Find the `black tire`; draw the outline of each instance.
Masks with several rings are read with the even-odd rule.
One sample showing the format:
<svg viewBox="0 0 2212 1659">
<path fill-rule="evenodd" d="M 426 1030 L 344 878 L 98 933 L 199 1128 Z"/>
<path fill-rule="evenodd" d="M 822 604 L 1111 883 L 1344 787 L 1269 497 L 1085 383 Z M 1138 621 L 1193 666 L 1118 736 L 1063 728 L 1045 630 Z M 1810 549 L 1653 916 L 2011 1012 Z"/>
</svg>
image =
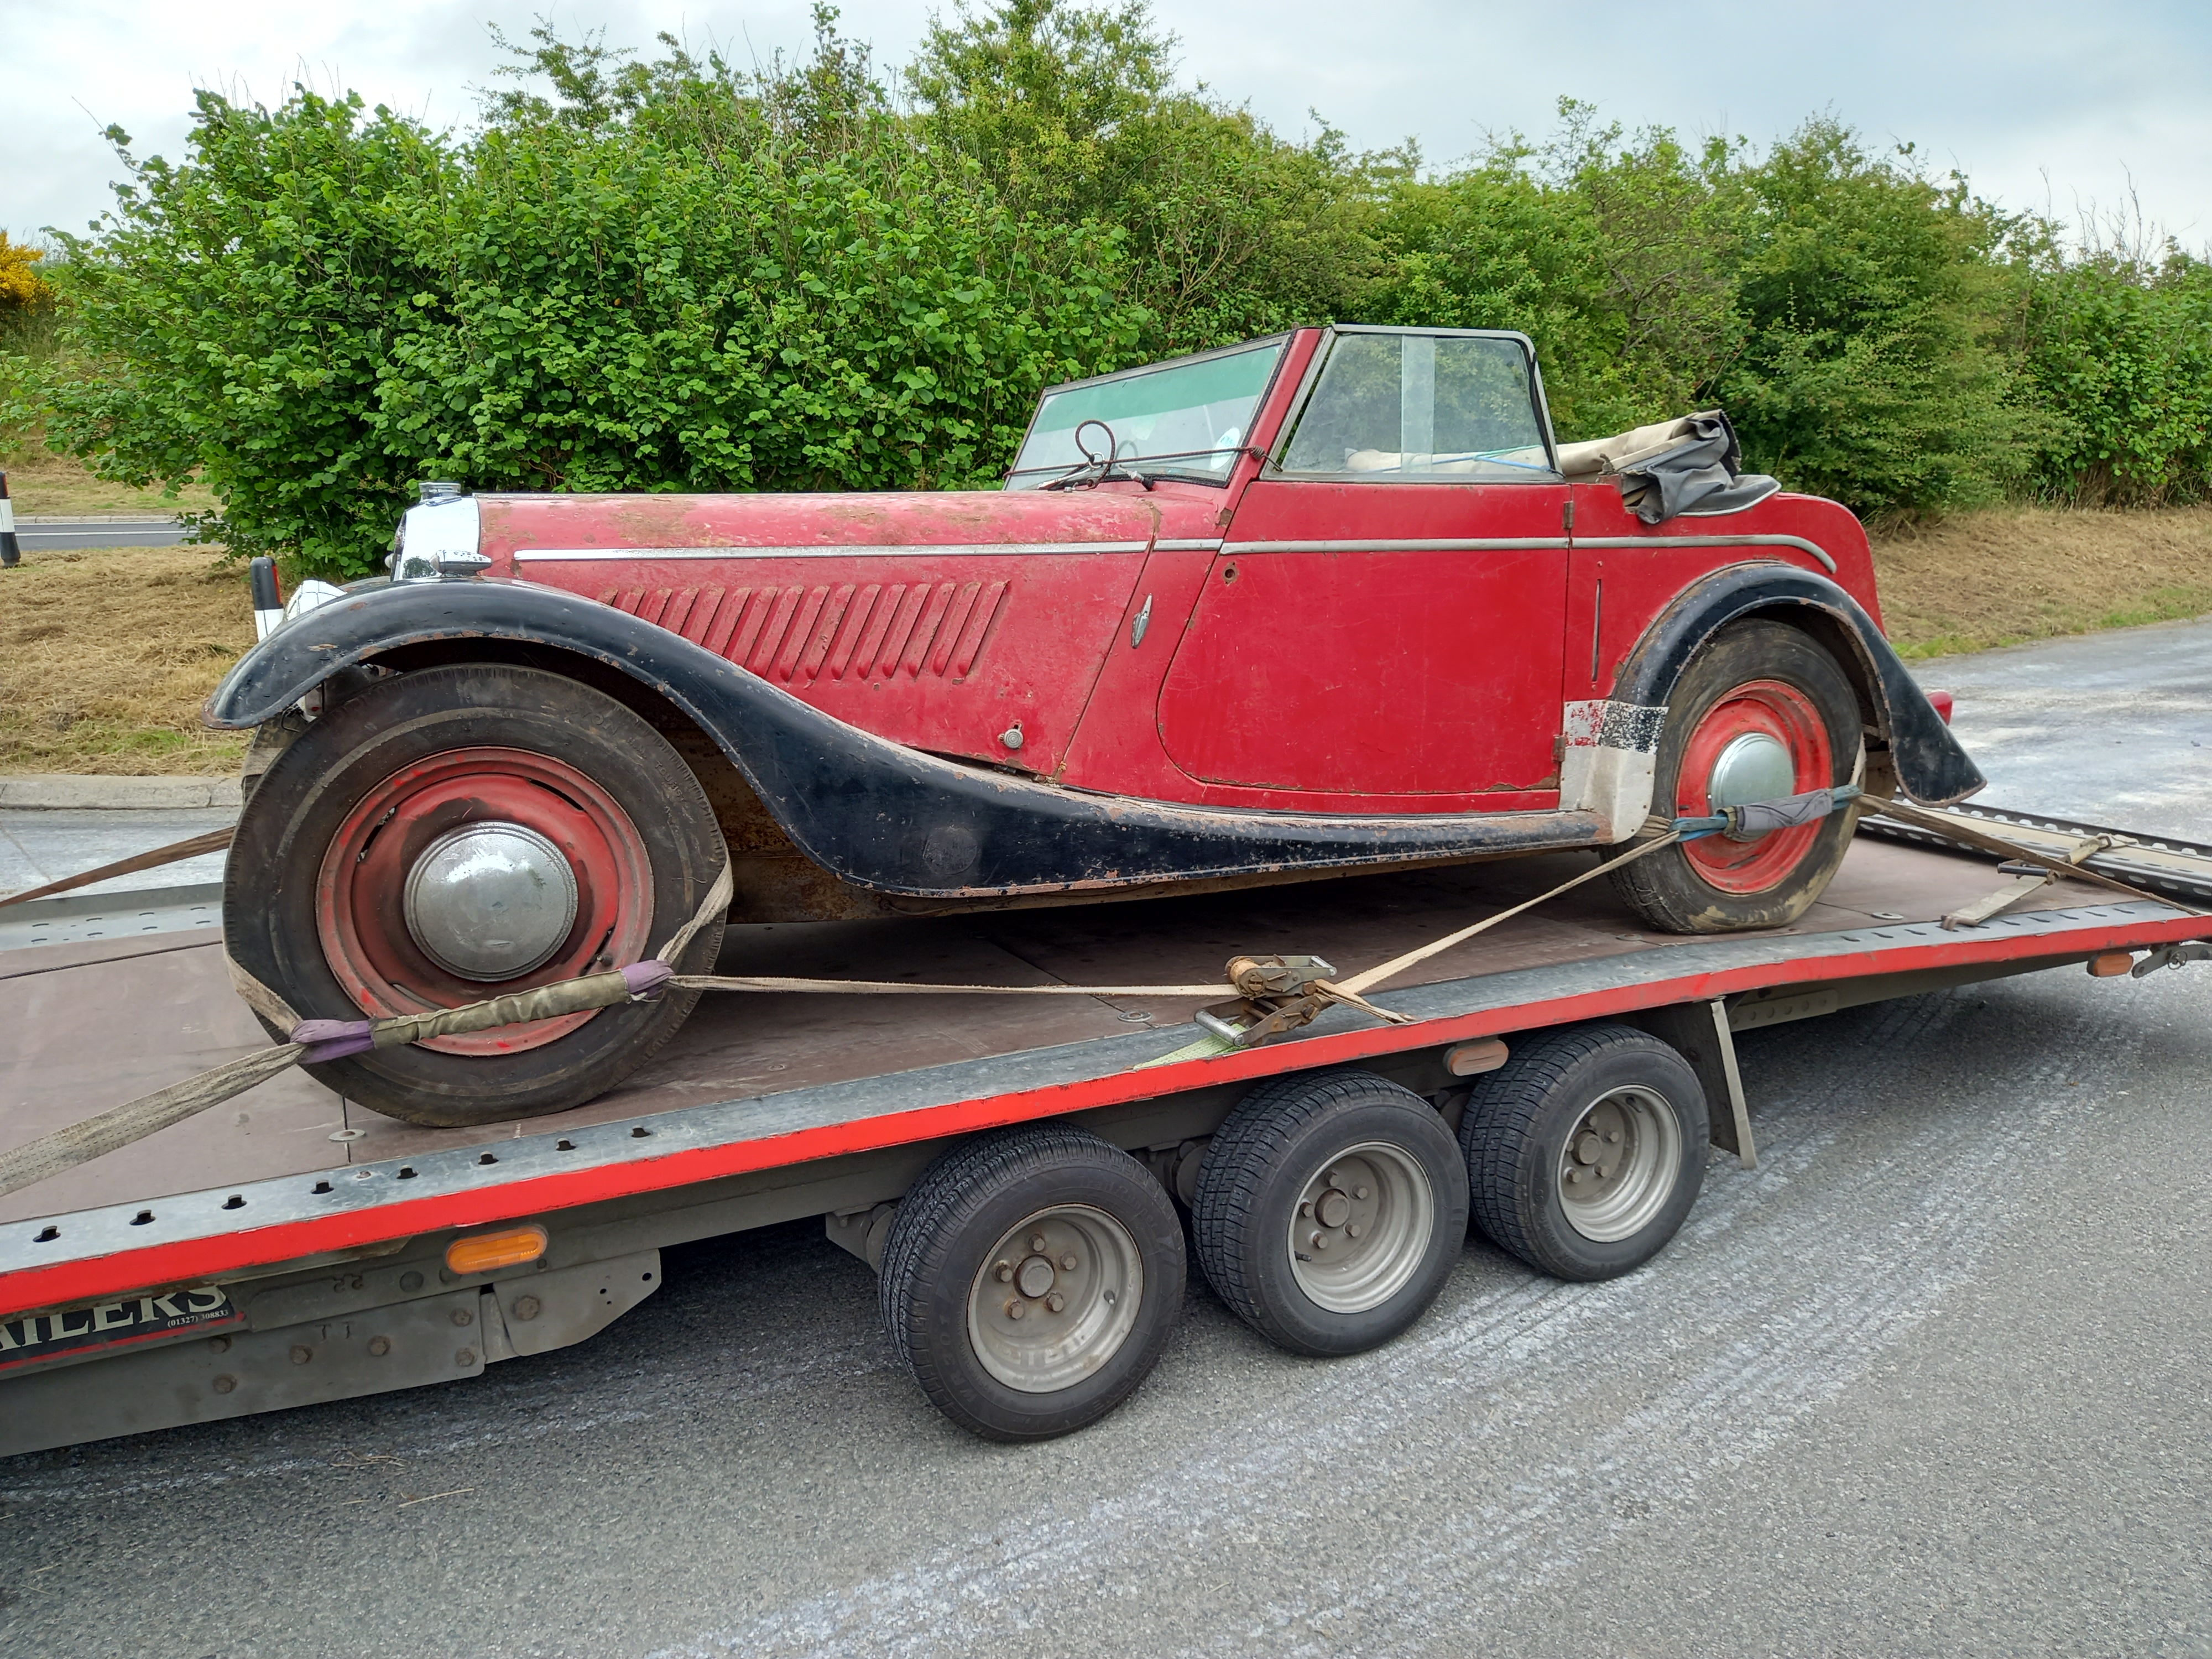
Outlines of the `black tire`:
<svg viewBox="0 0 2212 1659">
<path fill-rule="evenodd" d="M 1232 1311 L 1279 1347 L 1304 1355 L 1336 1356 L 1367 1351 L 1398 1337 L 1425 1311 L 1440 1292 L 1465 1242 L 1468 1219 L 1464 1169 L 1452 1137 L 1436 1111 L 1419 1096 L 1373 1074 L 1354 1071 L 1279 1079 L 1248 1094 L 1215 1133 L 1200 1171 L 1193 1216 L 1198 1259 L 1206 1279 Z M 1347 1168 L 1343 1186 L 1325 1179 Z"/>
<path fill-rule="evenodd" d="M 228 950 L 304 1018 L 361 1018 L 362 1012 L 328 962 L 317 927 L 318 874 L 333 837 L 360 802 L 401 769 L 455 750 L 488 745 L 554 757 L 591 780 L 628 814 L 648 870 L 652 915 L 635 924 L 652 940 L 637 955 L 656 949 L 695 913 L 724 866 L 724 841 L 701 786 L 674 750 L 641 718 L 605 695 L 550 672 L 499 665 L 471 665 L 430 669 L 379 682 L 310 724 L 270 761 L 249 798 L 225 871 L 224 927 Z M 468 1126 L 540 1115 L 579 1105 L 612 1088 L 661 1047 L 680 1026 L 701 994 L 675 990 L 657 1000 L 601 1010 L 566 1035 L 514 1054 L 443 1053 L 416 1045 L 388 1048 L 308 1068 L 325 1086 L 386 1115 L 431 1127 Z M 434 984 L 423 994 L 447 1006 L 559 977 L 559 955 L 544 969 L 501 982 Z M 693 939 L 678 970 L 710 973 L 722 933 L 719 916 Z M 588 953 L 581 916 L 568 956 Z"/>
<path fill-rule="evenodd" d="M 1830 654 L 1802 631 L 1781 623 L 1755 619 L 1728 626 L 1704 647 L 1683 672 L 1670 699 L 1656 759 L 1651 813 L 1661 819 L 1705 811 L 1682 799 L 1685 750 L 1705 717 L 1735 689 L 1758 680 L 1778 681 L 1796 690 L 1825 726 L 1832 762 L 1830 778 L 1799 781 L 1803 788 L 1849 784 L 1857 770 L 1863 746 L 1861 711 L 1852 686 Z M 1796 920 L 1823 892 L 1844 860 L 1855 824 L 1856 810 L 1847 807 L 1827 817 L 1791 865 L 1755 891 L 1737 891 L 1714 884 L 1684 844 L 1667 848 L 1614 872 L 1609 876 L 1617 893 L 1647 924 L 1661 931 L 1682 934 L 1780 927 Z M 1653 838 L 1647 831 L 1631 845 Z"/>
<path fill-rule="evenodd" d="M 1570 1280 L 1599 1280 L 1626 1273 L 1651 1258 L 1674 1236 L 1697 1199 L 1707 1157 L 1708 1109 L 1703 1089 L 1689 1063 L 1671 1046 L 1632 1027 L 1600 1024 L 1514 1038 L 1506 1065 L 1476 1079 L 1460 1129 L 1475 1225 L 1491 1241 L 1539 1271 Z M 1651 1168 L 1667 1184 L 1634 1230 L 1613 1238 L 1589 1237 L 1569 1216 L 1563 1167 L 1571 1134 L 1595 1108 L 1627 1091 L 1639 1091 L 1638 1114 L 1664 1109 L 1672 1119 L 1651 1140 L 1656 1157 Z M 1643 1212 L 1634 1207 L 1616 1218 L 1626 1224 Z"/>
<path fill-rule="evenodd" d="M 1175 1206 L 1158 1181 L 1137 1159 L 1089 1133 L 1067 1125 L 1046 1123 L 997 1132 L 954 1147 L 935 1160 L 900 1203 L 886 1238 L 879 1288 L 882 1315 L 895 1349 L 933 1404 L 959 1426 L 988 1439 L 1024 1443 L 1066 1434 L 1104 1417 L 1136 1389 L 1155 1364 L 1180 1314 L 1187 1273 L 1183 1233 Z M 1092 1218 L 1105 1216 L 1122 1237 L 1100 1255 L 1057 1255 L 1048 1261 L 1045 1291 L 1029 1297 L 1025 1280 L 1002 1284 L 994 1272 L 1001 1243 L 1031 1224 L 1057 1228 L 1070 1216 L 1096 1238 L 1106 1230 Z M 1047 1321 L 1064 1317 L 1099 1333 L 1089 1348 L 1036 1344 L 1041 1370 L 1028 1388 L 1012 1385 L 1002 1374 L 1017 1330 L 1053 1331 Z M 1138 1273 L 1116 1277 L 1102 1271 L 1113 1249 L 1127 1247 Z M 1000 1303 L 1024 1304 L 1019 1327 L 998 1320 Z M 971 1304 L 981 1304 L 976 1321 L 994 1346 L 986 1353 L 971 1331 Z M 1077 1298 L 1066 1307 L 1052 1309 L 1045 1294 L 1058 1285 Z M 1016 1240 L 1022 1273 L 1034 1259 L 1025 1240 Z M 1133 1285 L 1137 1304 L 1129 1311 L 1125 1294 Z M 1071 1379 L 1055 1387 L 1055 1370 Z"/>
</svg>

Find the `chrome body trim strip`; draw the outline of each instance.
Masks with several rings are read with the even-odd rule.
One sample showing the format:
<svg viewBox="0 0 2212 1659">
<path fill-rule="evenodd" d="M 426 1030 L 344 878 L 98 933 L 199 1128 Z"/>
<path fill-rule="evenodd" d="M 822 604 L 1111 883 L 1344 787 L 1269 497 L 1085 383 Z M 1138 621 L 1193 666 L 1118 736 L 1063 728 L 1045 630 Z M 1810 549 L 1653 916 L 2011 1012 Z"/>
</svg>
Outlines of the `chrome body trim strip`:
<svg viewBox="0 0 2212 1659">
<path fill-rule="evenodd" d="M 1816 544 L 1799 537 L 1778 534 L 1753 534 L 1749 535 L 1677 536 L 1670 537 L 1576 538 L 1573 544 L 1577 548 L 1620 549 L 1659 548 L 1672 545 L 1694 547 L 1787 547 L 1809 553 L 1821 562 L 1832 574 L 1838 569 L 1835 559 Z"/>
<path fill-rule="evenodd" d="M 1811 554 L 1832 574 L 1838 568 L 1835 560 L 1816 544 L 1800 537 L 1775 534 L 1595 538 L 1588 537 L 1358 539 L 1252 542 L 1225 544 L 1222 550 L 1234 554 L 1340 552 L 1510 550 L 1574 548 L 1607 550 L 1657 549 L 1668 547 L 1787 547 Z"/>
<path fill-rule="evenodd" d="M 925 555 L 1036 556 L 1063 555 L 1144 553 L 1152 545 L 1144 541 L 1045 544 L 896 544 L 790 545 L 738 545 L 679 548 L 652 547 L 592 549 L 528 548 L 516 550 L 514 557 L 519 562 L 636 560 L 844 558 Z"/>
<path fill-rule="evenodd" d="M 1668 547 L 1784 547 L 1809 553 L 1833 574 L 1838 567 L 1832 556 L 1811 540 L 1788 534 L 1583 538 L 1579 537 L 1328 539 L 1226 543 L 1219 538 L 1165 539 L 1153 544 L 1138 541 L 1039 544 L 896 544 L 595 549 L 524 548 L 513 555 L 518 562 L 708 558 L 714 559 L 902 556 L 918 554 L 1025 556 L 1220 550 L 1234 554 L 1517 550 L 1579 548 L 1605 550 L 1659 549 Z"/>
<path fill-rule="evenodd" d="M 1231 554 L 1343 552 L 1512 550 L 1568 550 L 1573 544 L 1565 536 L 1536 538 L 1352 539 L 1248 542 L 1224 545 L 1222 551 Z"/>
</svg>

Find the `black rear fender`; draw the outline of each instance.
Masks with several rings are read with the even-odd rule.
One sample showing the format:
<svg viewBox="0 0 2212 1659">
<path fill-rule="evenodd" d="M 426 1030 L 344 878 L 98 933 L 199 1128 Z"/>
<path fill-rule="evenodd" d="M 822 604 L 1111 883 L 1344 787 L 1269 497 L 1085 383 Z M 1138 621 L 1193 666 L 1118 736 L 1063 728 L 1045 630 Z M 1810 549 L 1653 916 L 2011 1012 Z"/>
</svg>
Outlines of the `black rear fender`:
<svg viewBox="0 0 2212 1659">
<path fill-rule="evenodd" d="M 1754 562 L 1717 569 L 1688 587 L 1653 622 L 1616 675 L 1613 703 L 1649 709 L 1664 708 L 1688 662 L 1722 628 L 1753 616 L 1796 627 L 1820 642 L 1852 681 L 1869 732 L 1869 780 L 1879 786 L 1892 780 L 1911 799 L 1930 805 L 1954 804 L 1980 791 L 1986 781 L 1868 614 L 1844 588 L 1824 575 L 1777 562 Z"/>
</svg>

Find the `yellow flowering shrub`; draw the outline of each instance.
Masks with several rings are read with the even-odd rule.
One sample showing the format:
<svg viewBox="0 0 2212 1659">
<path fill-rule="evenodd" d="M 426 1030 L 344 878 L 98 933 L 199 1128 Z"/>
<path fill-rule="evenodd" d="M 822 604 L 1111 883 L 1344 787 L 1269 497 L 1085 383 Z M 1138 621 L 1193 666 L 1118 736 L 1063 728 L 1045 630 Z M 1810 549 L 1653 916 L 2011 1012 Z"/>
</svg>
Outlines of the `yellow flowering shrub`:
<svg viewBox="0 0 2212 1659">
<path fill-rule="evenodd" d="M 46 256 L 43 250 L 12 243 L 4 232 L 0 232 L 0 308 L 29 308 L 49 301 L 53 290 L 33 267 Z"/>
</svg>

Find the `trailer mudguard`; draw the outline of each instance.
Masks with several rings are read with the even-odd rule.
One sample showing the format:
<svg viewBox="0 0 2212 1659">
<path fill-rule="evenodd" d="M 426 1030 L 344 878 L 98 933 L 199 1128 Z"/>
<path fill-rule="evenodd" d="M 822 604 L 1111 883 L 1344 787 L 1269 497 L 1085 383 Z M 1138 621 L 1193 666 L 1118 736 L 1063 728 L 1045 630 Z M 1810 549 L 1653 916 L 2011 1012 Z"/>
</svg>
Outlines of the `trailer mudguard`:
<svg viewBox="0 0 2212 1659">
<path fill-rule="evenodd" d="M 1835 653 L 1867 705 L 1869 724 L 1885 744 L 1899 786 L 1911 799 L 1928 805 L 1953 805 L 1982 790 L 1986 781 L 1881 631 L 1848 591 L 1822 574 L 1774 562 L 1758 561 L 1714 570 L 1686 588 L 1657 617 L 1618 671 L 1611 699 L 1614 706 L 1663 712 L 1680 676 L 1699 648 L 1727 623 L 1759 613 L 1808 628 Z M 1649 721 L 1650 743 L 1656 747 L 1657 720 Z"/>
<path fill-rule="evenodd" d="M 1473 815 L 1330 816 L 1206 809 L 1083 792 L 983 766 L 957 763 L 890 743 L 827 714 L 698 645 L 613 608 L 532 583 L 481 579 L 367 585 L 293 620 L 240 659 L 207 701 L 204 718 L 216 727 L 251 728 L 281 715 L 328 677 L 398 649 L 440 641 L 507 641 L 578 654 L 623 672 L 679 709 L 719 744 L 799 851 L 844 881 L 879 892 L 950 899 L 1133 887 L 1160 883 L 1509 854 L 1599 844 L 1607 827 L 1597 813 L 1574 811 Z"/>
</svg>

